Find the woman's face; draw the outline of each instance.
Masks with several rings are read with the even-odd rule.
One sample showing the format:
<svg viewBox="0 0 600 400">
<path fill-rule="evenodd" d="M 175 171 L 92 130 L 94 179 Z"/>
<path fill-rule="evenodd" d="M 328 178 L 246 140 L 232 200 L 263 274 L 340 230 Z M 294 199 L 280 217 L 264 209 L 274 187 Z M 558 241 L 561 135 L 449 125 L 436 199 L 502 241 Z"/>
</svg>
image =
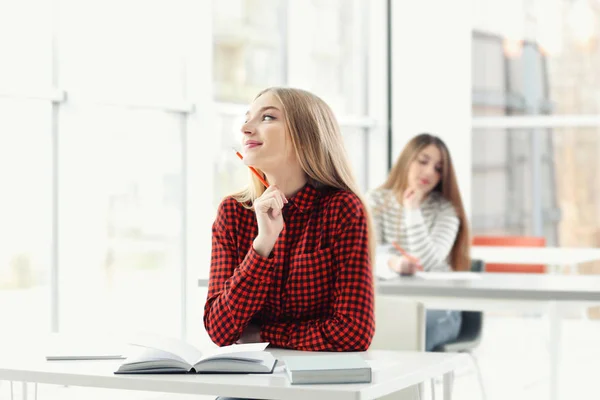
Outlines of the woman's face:
<svg viewBox="0 0 600 400">
<path fill-rule="evenodd" d="M 441 153 L 437 146 L 431 144 L 420 151 L 416 158 L 410 163 L 408 174 L 408 187 L 414 189 L 418 190 L 426 194 L 430 192 L 437 186 L 441 179 L 442 167 L 443 162 Z"/>
<path fill-rule="evenodd" d="M 285 122 L 285 117 L 282 105 L 272 93 L 266 92 L 252 102 L 246 116 L 245 122 L 240 129 L 243 134 L 242 141 L 245 164 L 257 167 L 266 172 L 273 172 L 295 159 L 295 154 L 292 150 Z"/>
</svg>

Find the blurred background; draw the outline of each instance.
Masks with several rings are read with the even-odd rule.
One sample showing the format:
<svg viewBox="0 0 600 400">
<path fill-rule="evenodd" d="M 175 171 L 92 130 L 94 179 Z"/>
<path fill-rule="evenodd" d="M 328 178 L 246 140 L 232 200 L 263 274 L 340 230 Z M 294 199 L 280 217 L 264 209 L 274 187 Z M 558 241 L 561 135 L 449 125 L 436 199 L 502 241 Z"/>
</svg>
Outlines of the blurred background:
<svg viewBox="0 0 600 400">
<path fill-rule="evenodd" d="M 232 151 L 240 142 L 239 128 L 248 104 L 261 89 L 277 85 L 300 87 L 314 92 L 331 105 L 338 117 L 356 177 L 363 191 L 380 185 L 405 142 L 424 130 L 441 136 L 450 146 L 474 235 L 528 235 L 544 237 L 548 246 L 600 247 L 600 36 L 600 0 L 425 0 L 418 2 L 385 0 L 0 0 L 0 308 L 3 317 L 2 332 L 153 331 L 195 340 L 203 334 L 202 313 L 206 293 L 198 290 L 195 279 L 209 273 L 211 223 L 220 199 L 245 184 L 249 173 Z M 579 273 L 600 273 L 599 266 L 587 262 Z"/>
</svg>

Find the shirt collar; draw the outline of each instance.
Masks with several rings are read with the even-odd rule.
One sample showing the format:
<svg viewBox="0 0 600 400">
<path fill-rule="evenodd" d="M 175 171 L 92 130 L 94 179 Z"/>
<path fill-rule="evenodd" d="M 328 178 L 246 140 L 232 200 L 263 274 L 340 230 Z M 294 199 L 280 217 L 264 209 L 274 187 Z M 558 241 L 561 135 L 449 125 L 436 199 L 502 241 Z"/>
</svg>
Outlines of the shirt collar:
<svg viewBox="0 0 600 400">
<path fill-rule="evenodd" d="M 304 187 L 299 190 L 294 196 L 288 199 L 288 204 L 292 207 L 296 208 L 302 213 L 307 213 L 313 208 L 315 201 L 320 193 L 312 185 L 307 183 Z"/>
</svg>

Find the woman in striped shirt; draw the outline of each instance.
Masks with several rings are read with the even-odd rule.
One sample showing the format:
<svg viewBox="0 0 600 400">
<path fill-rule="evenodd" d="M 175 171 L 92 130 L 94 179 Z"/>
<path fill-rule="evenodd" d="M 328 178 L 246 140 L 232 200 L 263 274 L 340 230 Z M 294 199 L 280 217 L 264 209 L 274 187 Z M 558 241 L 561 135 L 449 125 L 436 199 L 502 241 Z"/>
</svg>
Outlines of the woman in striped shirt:
<svg viewBox="0 0 600 400">
<path fill-rule="evenodd" d="M 469 251 L 469 230 L 451 158 L 447 147 L 441 139 L 429 134 L 419 134 L 407 144 L 392 168 L 386 181 L 380 187 L 369 192 L 367 197 L 372 213 L 378 243 L 377 252 L 377 268 L 388 268 L 402 275 L 411 275 L 418 269 L 430 271 L 468 270 L 470 266 Z M 426 350 L 430 351 L 456 338 L 459 332 L 461 323 L 461 311 L 427 310 Z M 402 248 L 419 262 L 401 255 L 395 248 L 394 243 Z"/>
</svg>

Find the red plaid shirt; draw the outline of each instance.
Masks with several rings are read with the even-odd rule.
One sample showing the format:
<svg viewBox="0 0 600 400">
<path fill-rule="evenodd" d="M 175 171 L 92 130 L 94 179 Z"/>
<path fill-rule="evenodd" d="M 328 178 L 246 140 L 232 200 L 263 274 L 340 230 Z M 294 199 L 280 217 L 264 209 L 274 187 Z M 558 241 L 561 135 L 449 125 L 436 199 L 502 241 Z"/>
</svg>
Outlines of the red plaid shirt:
<svg viewBox="0 0 600 400">
<path fill-rule="evenodd" d="M 261 339 L 277 347 L 316 351 L 362 351 L 368 349 L 374 333 L 374 298 L 371 267 L 368 252 L 367 222 L 363 204 L 355 194 L 340 190 L 318 190 L 307 184 L 283 208 L 285 225 L 270 256 L 265 258 L 256 253 L 252 244 L 258 233 L 255 211 L 244 208 L 235 199 L 227 198 L 221 203 L 213 226 L 211 267 L 208 294 L 204 312 L 204 325 L 213 342 L 221 346 L 235 343 L 250 322 L 259 326 Z"/>
</svg>

